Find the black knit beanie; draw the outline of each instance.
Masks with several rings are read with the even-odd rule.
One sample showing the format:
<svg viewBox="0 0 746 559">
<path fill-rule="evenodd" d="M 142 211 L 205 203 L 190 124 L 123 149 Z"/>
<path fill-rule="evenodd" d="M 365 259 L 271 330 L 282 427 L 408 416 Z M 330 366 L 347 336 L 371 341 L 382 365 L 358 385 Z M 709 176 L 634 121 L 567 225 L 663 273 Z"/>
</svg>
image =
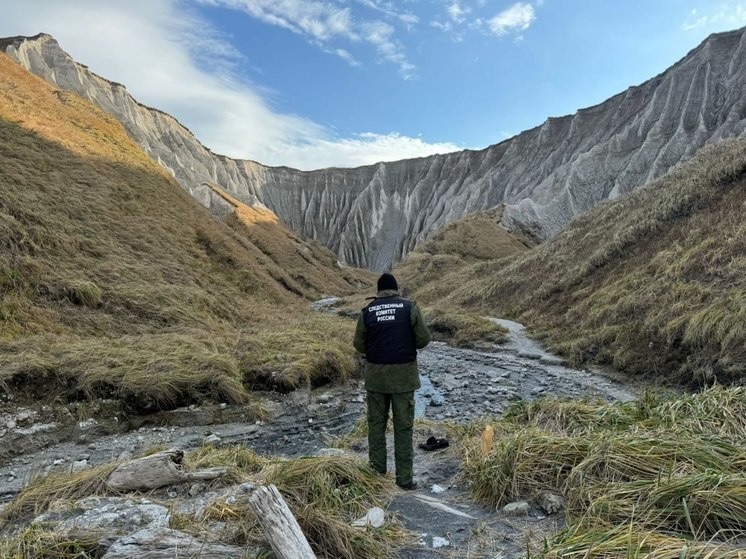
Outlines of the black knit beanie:
<svg viewBox="0 0 746 559">
<path fill-rule="evenodd" d="M 378 280 L 377 285 L 378 291 L 391 290 L 398 290 L 398 286 L 397 282 L 395 278 L 392 274 L 388 273 L 383 273 Z"/>
</svg>

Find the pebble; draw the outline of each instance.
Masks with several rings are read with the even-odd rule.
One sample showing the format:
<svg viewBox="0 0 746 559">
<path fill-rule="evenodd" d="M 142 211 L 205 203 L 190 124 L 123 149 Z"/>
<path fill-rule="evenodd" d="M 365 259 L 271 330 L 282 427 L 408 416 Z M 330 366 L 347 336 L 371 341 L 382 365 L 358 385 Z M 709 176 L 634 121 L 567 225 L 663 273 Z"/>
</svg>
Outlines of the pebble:
<svg viewBox="0 0 746 559">
<path fill-rule="evenodd" d="M 445 492 L 445 488 L 442 487 L 442 486 L 435 484 L 431 486 L 431 492 L 435 494 L 439 494 Z"/>
<path fill-rule="evenodd" d="M 450 542 L 446 539 L 441 537 L 434 536 L 432 542 L 432 546 L 434 549 L 438 549 L 444 547 L 450 546 Z"/>
<path fill-rule="evenodd" d="M 214 434 L 208 436 L 203 439 L 202 444 L 206 446 L 215 446 L 219 445 L 221 441 L 220 437 Z"/>
<path fill-rule="evenodd" d="M 429 405 L 435 407 L 439 407 L 444 405 L 445 401 L 443 396 L 439 394 L 433 394 L 429 401 Z"/>
</svg>

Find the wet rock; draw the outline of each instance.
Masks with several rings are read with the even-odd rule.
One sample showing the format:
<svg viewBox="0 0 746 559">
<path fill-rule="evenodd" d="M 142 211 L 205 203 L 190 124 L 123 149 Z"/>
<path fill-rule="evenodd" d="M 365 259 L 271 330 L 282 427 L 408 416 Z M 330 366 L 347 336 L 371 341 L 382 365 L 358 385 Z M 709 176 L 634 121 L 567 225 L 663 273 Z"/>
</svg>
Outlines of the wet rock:
<svg viewBox="0 0 746 559">
<path fill-rule="evenodd" d="M 537 497 L 537 504 L 546 514 L 551 515 L 561 512 L 565 507 L 564 499 L 559 495 L 549 492 L 544 492 Z"/>
<path fill-rule="evenodd" d="M 202 559 L 224 559 L 233 558 L 240 559 L 243 555 L 243 549 L 222 544 L 202 541 L 182 532 L 171 529 L 145 529 L 131 535 L 121 537 L 110 547 L 102 559 L 130 559 L 134 557 L 146 557 L 150 559 L 172 559 L 176 557 L 198 557 Z"/>
<path fill-rule="evenodd" d="M 527 516 L 530 512 L 530 506 L 528 502 L 522 501 L 514 502 L 505 505 L 501 510 L 502 513 L 508 516 Z"/>
</svg>

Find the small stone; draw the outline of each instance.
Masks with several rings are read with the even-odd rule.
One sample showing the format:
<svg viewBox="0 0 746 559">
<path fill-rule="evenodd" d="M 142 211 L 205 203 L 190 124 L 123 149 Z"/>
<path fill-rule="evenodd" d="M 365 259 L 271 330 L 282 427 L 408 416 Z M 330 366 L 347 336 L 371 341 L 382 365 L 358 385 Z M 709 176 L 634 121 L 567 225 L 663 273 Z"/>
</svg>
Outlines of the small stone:
<svg viewBox="0 0 746 559">
<path fill-rule="evenodd" d="M 88 466 L 88 461 L 86 460 L 78 460 L 73 463 L 72 470 L 73 473 L 79 472 L 87 468 Z"/>
<path fill-rule="evenodd" d="M 530 511 L 530 506 L 528 502 L 522 501 L 506 504 L 502 509 L 502 513 L 509 516 L 524 516 L 528 515 Z"/>
<path fill-rule="evenodd" d="M 58 458 L 60 459 L 56 459 L 53 461 L 53 465 L 58 466 L 64 464 L 65 460 L 64 458 Z"/>
<path fill-rule="evenodd" d="M 201 483 L 193 483 L 190 487 L 188 493 L 191 497 L 194 497 L 204 492 L 205 488 L 205 484 Z"/>
<path fill-rule="evenodd" d="M 431 492 L 435 494 L 439 494 L 445 492 L 445 488 L 436 484 L 433 484 L 431 488 Z"/>
<path fill-rule="evenodd" d="M 219 406 L 220 409 L 223 410 L 227 408 L 227 403 L 221 403 Z"/>
<path fill-rule="evenodd" d="M 203 439 L 202 444 L 206 446 L 217 446 L 221 443 L 221 438 L 218 436 L 214 434 L 208 436 Z"/>
<path fill-rule="evenodd" d="M 90 454 L 88 453 L 81 453 L 77 456 L 77 460 L 79 461 L 84 460 L 89 460 L 90 458 Z"/>
<path fill-rule="evenodd" d="M 562 511 L 564 508 L 564 500 L 561 496 L 548 492 L 544 492 L 538 496 L 537 501 L 538 506 L 548 515 L 552 515 Z"/>
<path fill-rule="evenodd" d="M 429 405 L 434 407 L 438 407 L 443 406 L 445 402 L 443 396 L 439 394 L 433 394 L 429 401 Z"/>
<path fill-rule="evenodd" d="M 450 542 L 446 539 L 441 537 L 434 536 L 432 542 L 432 546 L 434 549 L 438 549 L 444 547 L 450 546 Z"/>
</svg>

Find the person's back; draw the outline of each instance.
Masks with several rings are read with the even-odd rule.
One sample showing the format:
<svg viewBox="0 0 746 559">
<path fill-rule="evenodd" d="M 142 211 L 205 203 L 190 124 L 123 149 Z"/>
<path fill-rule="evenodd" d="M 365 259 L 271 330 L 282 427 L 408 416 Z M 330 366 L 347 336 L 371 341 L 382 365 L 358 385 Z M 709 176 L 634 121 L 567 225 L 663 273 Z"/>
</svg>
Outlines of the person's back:
<svg viewBox="0 0 746 559">
<path fill-rule="evenodd" d="M 357 324 L 354 341 L 355 348 L 366 356 L 365 386 L 368 398 L 369 458 L 372 467 L 383 475 L 386 471 L 386 448 L 385 433 L 390 406 L 393 412 L 395 445 L 396 481 L 399 486 L 409 489 L 416 487 L 416 483 L 412 480 L 412 462 L 413 456 L 412 433 L 414 414 L 414 391 L 420 386 L 416 360 L 417 350 L 426 346 L 430 338 L 424 319 L 416 303 L 399 295 L 396 280 L 391 274 L 383 274 L 378 281 L 378 293 L 372 302 L 363 309 Z"/>
</svg>

